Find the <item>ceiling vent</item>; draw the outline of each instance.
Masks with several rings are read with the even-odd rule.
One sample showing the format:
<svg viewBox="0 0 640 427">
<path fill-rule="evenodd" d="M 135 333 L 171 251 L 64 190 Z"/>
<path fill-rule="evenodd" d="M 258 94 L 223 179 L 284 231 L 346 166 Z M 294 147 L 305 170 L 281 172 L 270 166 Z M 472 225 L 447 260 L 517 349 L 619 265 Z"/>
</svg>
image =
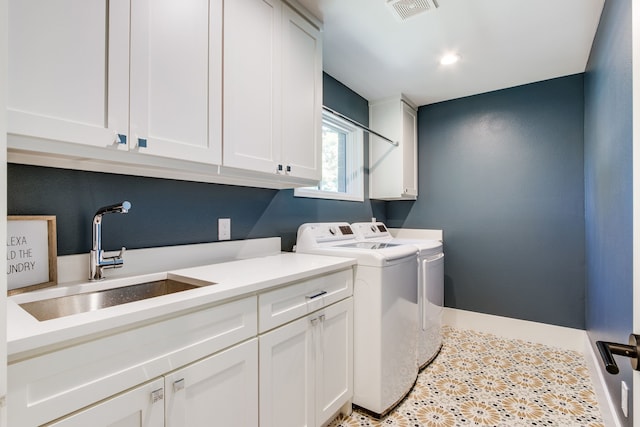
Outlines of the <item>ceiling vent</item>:
<svg viewBox="0 0 640 427">
<path fill-rule="evenodd" d="M 387 4 L 393 9 L 395 17 L 402 21 L 427 11 L 435 9 L 439 7 L 437 0 L 387 0 Z"/>
</svg>

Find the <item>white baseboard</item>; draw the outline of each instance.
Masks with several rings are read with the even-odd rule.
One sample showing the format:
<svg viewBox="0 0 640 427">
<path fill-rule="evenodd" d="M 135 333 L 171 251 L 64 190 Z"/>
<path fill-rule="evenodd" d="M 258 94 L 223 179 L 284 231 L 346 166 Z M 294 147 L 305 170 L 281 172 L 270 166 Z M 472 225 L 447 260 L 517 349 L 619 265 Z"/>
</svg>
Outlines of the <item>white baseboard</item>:
<svg viewBox="0 0 640 427">
<path fill-rule="evenodd" d="M 610 427 L 621 427 L 622 425 L 617 417 L 615 407 L 605 383 L 600 360 L 590 344 L 588 336 L 585 330 L 571 328 L 480 313 L 450 308 L 444 308 L 443 324 L 459 329 L 467 329 L 490 334 L 509 339 L 518 339 L 578 352 L 584 355 L 594 387 L 605 426 Z"/>
<path fill-rule="evenodd" d="M 443 323 L 459 329 L 468 329 L 492 334 L 509 339 L 519 339 L 583 353 L 586 334 L 584 330 L 558 326 L 536 322 L 474 312 L 449 308 L 444 308 Z"/>
<path fill-rule="evenodd" d="M 617 415 L 616 407 L 606 385 L 602 365 L 602 361 L 591 345 L 587 335 L 584 345 L 584 353 L 586 362 L 594 387 L 605 426 L 610 427 L 623 427 Z"/>
</svg>

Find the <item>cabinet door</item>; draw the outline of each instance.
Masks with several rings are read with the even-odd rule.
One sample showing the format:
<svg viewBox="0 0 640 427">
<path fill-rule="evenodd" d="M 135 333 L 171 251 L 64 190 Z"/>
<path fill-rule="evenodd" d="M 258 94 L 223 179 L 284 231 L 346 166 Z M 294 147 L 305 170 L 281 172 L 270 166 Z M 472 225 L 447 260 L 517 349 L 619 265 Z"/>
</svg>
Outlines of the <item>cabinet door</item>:
<svg viewBox="0 0 640 427">
<path fill-rule="evenodd" d="M 280 51 L 282 6 L 279 0 L 229 0 L 224 2 L 224 84 L 223 165 L 269 173 L 277 173 L 277 164 L 279 160 L 281 143 L 280 85 L 281 65 Z"/>
<path fill-rule="evenodd" d="M 417 197 L 418 192 L 417 139 L 417 112 L 404 102 L 401 102 L 402 110 L 402 144 L 403 148 L 402 155 L 402 166 L 403 182 L 402 195 L 409 197 Z"/>
<path fill-rule="evenodd" d="M 260 427 L 312 427 L 315 422 L 313 399 L 314 383 L 315 379 L 313 353 L 315 352 L 310 317 L 305 317 L 260 336 Z"/>
<path fill-rule="evenodd" d="M 75 414 L 52 423 L 45 424 L 45 426 L 60 427 L 164 427 L 164 419 L 163 380 L 160 379 L 133 389 Z"/>
<path fill-rule="evenodd" d="M 8 133 L 12 134 L 105 147 L 116 144 L 118 133 L 126 134 L 128 125 L 129 49 L 129 0 L 61 0 L 53 2 L 46 0 L 10 0 L 9 4 L 8 113 Z"/>
<path fill-rule="evenodd" d="M 285 166 L 285 172 L 292 176 L 320 181 L 321 177 L 322 73 L 322 42 L 320 31 L 288 6 L 284 5 L 283 9 L 282 88 L 282 162 Z"/>
<path fill-rule="evenodd" d="M 319 342 L 317 346 L 316 371 L 316 389 L 317 425 L 321 425 L 330 419 L 343 405 L 351 400 L 353 395 L 353 298 L 349 298 L 320 311 L 320 321 L 316 327 L 321 330 L 317 334 Z"/>
<path fill-rule="evenodd" d="M 221 122 L 222 0 L 141 0 L 132 2 L 131 55 L 131 125 L 129 141 L 129 148 L 153 155 L 216 164 L 221 164 Z"/>
<path fill-rule="evenodd" d="M 371 128 L 399 142 L 399 146 L 394 146 L 370 134 L 370 199 L 395 200 L 415 200 L 418 194 L 417 141 L 417 112 L 401 98 L 370 103 L 370 124 Z"/>
<path fill-rule="evenodd" d="M 166 399 L 166 427 L 196 427 L 223 426 L 254 427 L 258 425 L 258 340 L 254 339 L 219 353 L 171 374 L 165 377 Z"/>
</svg>

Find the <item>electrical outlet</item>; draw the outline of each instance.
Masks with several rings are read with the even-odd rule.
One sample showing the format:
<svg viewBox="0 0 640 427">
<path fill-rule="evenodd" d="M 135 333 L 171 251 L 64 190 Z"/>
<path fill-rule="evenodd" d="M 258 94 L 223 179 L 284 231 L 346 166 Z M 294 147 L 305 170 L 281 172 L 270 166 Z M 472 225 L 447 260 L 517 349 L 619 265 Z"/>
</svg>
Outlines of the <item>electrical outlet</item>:
<svg viewBox="0 0 640 427">
<path fill-rule="evenodd" d="M 621 381 L 621 408 L 623 413 L 625 417 L 628 417 L 628 408 L 629 404 L 628 399 L 628 392 L 629 390 L 627 385 L 625 381 Z"/>
<path fill-rule="evenodd" d="M 218 240 L 230 240 L 231 236 L 231 219 L 229 218 L 219 218 L 218 221 Z"/>
</svg>

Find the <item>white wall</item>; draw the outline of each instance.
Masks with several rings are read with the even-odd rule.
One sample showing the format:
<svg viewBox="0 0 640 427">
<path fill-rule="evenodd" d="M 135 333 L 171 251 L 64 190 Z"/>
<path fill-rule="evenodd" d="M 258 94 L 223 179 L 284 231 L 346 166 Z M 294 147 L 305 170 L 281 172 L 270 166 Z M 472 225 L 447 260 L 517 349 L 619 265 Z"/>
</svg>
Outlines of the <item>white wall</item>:
<svg viewBox="0 0 640 427">
<path fill-rule="evenodd" d="M 0 427 L 6 426 L 6 409 L 4 397 L 6 393 L 6 299 L 6 244 L 6 234 L 7 198 L 6 175 L 7 170 L 6 159 L 6 104 L 7 82 L 7 30 L 8 26 L 7 13 L 7 0 L 0 0 L 0 36 L 0 176 L 3 183 L 0 187 L 0 258 L 0 301 Z"/>
</svg>

